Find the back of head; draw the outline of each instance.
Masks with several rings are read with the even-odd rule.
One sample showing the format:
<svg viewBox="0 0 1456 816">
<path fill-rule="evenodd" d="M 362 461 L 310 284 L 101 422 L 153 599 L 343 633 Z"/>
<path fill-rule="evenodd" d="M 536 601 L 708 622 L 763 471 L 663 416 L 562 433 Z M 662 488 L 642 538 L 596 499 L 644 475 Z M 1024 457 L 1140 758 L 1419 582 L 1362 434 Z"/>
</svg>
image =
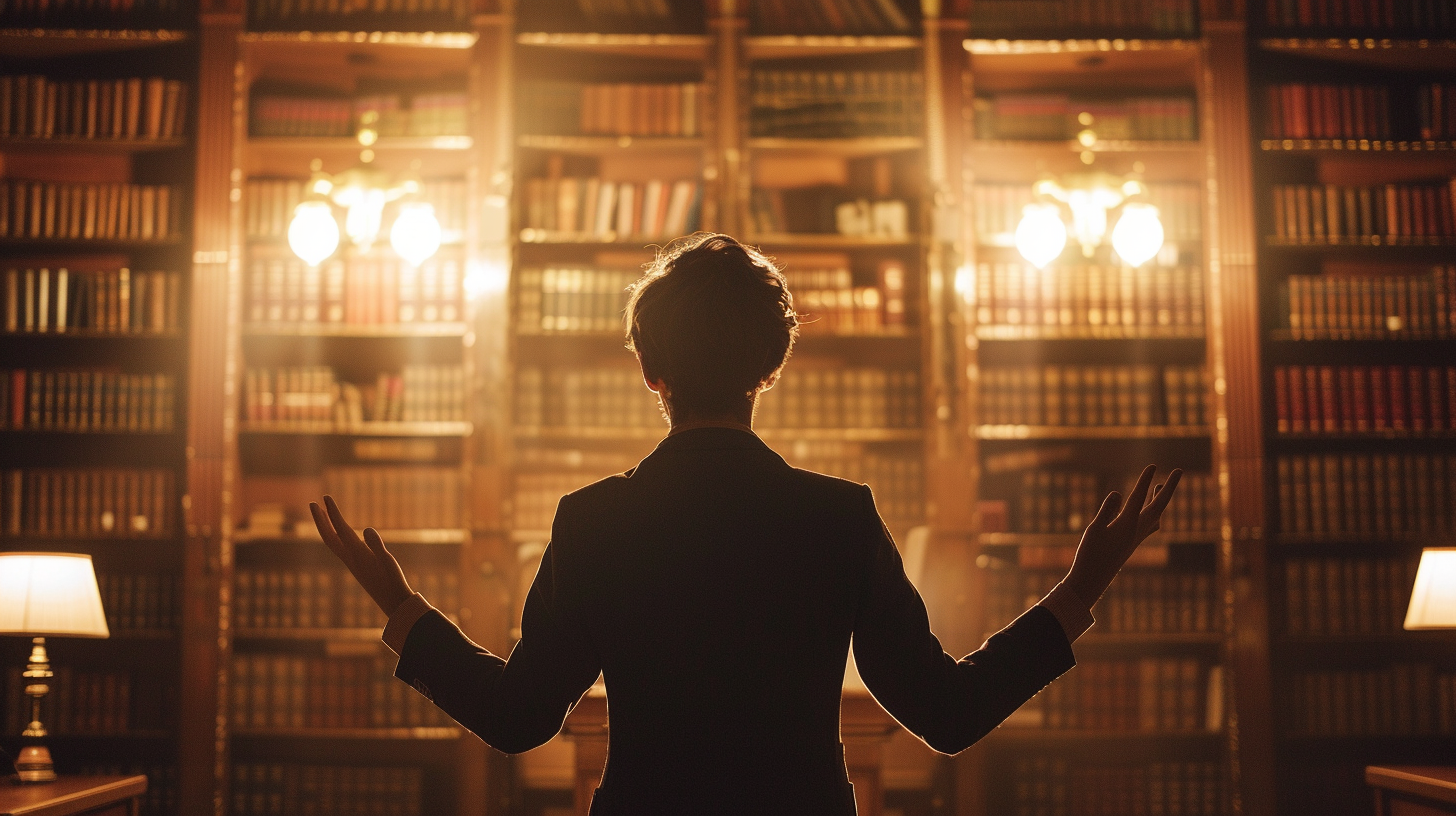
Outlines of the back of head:
<svg viewBox="0 0 1456 816">
<path fill-rule="evenodd" d="M 735 412 L 772 379 L 790 355 L 799 324 L 783 274 L 763 254 L 726 235 L 710 234 L 685 238 L 663 251 L 633 288 L 626 312 L 628 347 L 637 353 L 647 379 L 666 384 L 665 403 L 676 421 L 686 416 L 716 416 Z"/>
</svg>

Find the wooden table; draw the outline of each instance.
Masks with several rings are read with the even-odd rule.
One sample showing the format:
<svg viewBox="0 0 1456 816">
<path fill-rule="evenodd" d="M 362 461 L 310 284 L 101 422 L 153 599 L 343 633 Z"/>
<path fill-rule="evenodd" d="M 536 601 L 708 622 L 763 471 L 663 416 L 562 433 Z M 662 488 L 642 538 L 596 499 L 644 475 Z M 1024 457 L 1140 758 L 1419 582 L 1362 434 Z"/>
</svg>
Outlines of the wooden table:
<svg viewBox="0 0 1456 816">
<path fill-rule="evenodd" d="M 1442 816 L 1456 813 L 1456 766 L 1367 766 L 1366 781 L 1373 788 L 1377 816 Z"/>
<path fill-rule="evenodd" d="M 880 816 L 883 808 L 883 785 L 881 775 L 882 746 L 900 727 L 864 689 L 846 688 L 842 697 L 841 716 L 841 739 L 845 748 L 845 762 L 850 781 L 854 786 L 857 809 L 860 816 Z M 575 754 L 574 783 L 574 809 L 579 816 L 586 816 L 606 761 L 609 734 L 606 695 L 603 687 L 597 684 L 586 694 L 567 718 L 563 734 L 574 743 Z"/>
<path fill-rule="evenodd" d="M 138 816 L 140 812 L 140 798 L 147 790 L 147 777 L 143 775 L 129 776 L 63 776 L 53 782 L 45 783 L 15 784 L 9 781 L 0 781 L 0 816 Z"/>
</svg>

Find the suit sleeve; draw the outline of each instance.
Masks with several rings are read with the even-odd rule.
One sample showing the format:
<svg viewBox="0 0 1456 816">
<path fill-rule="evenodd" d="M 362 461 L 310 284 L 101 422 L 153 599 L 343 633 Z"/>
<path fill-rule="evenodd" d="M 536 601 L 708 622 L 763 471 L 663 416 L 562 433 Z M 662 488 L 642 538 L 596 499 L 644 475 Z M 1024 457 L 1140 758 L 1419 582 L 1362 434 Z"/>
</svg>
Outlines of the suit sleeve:
<svg viewBox="0 0 1456 816">
<path fill-rule="evenodd" d="M 559 732 L 568 713 L 600 674 L 600 664 L 578 614 L 572 611 L 562 577 L 558 536 L 563 526 L 560 511 L 553 526 L 553 542 L 547 546 L 524 606 L 520 638 L 507 660 L 472 642 L 461 630 L 436 610 L 428 610 L 410 629 L 394 673 L 491 746 L 506 753 L 518 753 L 540 746 Z"/>
<path fill-rule="evenodd" d="M 867 572 L 861 591 L 853 638 L 854 659 L 865 685 L 893 717 L 937 751 L 953 755 L 975 743 L 1048 684 L 1075 665 L 1070 642 L 1056 616 L 1044 606 L 1034 606 L 974 652 L 958 660 L 946 653 L 930 628 L 925 604 L 906 575 L 897 549 L 875 509 L 868 487 L 863 488 L 864 533 L 869 545 Z"/>
</svg>

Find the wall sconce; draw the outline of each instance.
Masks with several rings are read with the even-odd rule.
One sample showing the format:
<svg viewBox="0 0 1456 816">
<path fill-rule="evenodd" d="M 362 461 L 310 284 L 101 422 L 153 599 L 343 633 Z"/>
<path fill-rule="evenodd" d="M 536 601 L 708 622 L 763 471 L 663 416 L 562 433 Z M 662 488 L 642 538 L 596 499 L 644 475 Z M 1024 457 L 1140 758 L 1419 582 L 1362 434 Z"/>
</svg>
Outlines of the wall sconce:
<svg viewBox="0 0 1456 816">
<path fill-rule="evenodd" d="M 1121 260 L 1133 266 L 1140 266 L 1158 254 L 1164 242 L 1164 230 L 1156 207 L 1145 202 L 1128 200 L 1146 194 L 1146 187 L 1141 182 L 1101 173 L 1070 175 L 1064 184 L 1052 179 L 1039 180 L 1032 188 L 1038 202 L 1025 206 L 1014 236 L 1016 248 L 1026 260 L 1041 269 L 1060 256 L 1068 240 L 1069 232 L 1063 217 L 1064 208 L 1072 214 L 1072 234 L 1087 258 L 1108 239 L 1109 214 L 1120 208 L 1120 216 L 1110 235 L 1111 245 Z"/>
<path fill-rule="evenodd" d="M 324 174 L 321 161 L 316 159 L 311 164 L 312 175 L 306 189 L 304 200 L 297 205 L 288 230 L 288 244 L 296 255 L 311 266 L 316 266 L 336 251 L 342 238 L 333 207 L 343 208 L 345 216 L 343 232 L 356 247 L 367 252 L 379 237 L 386 205 L 402 199 L 389 234 L 390 244 L 399 255 L 416 267 L 438 251 L 442 238 L 442 230 L 432 205 L 417 199 L 422 185 L 413 172 L 393 182 L 387 174 L 364 163 L 337 175 Z"/>
</svg>

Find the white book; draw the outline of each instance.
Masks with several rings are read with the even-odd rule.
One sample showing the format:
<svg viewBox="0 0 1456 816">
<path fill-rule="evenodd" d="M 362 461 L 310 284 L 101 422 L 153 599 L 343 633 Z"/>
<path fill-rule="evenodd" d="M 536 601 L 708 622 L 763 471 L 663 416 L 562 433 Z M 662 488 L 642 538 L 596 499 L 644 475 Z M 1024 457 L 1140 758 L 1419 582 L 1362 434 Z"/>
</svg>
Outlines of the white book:
<svg viewBox="0 0 1456 816">
<path fill-rule="evenodd" d="M 35 331 L 35 270 L 27 269 L 24 274 L 24 318 L 23 329 L 27 332 Z"/>
<path fill-rule="evenodd" d="M 630 183 L 622 182 L 617 185 L 618 189 L 616 238 L 621 239 L 629 238 L 637 233 L 634 229 L 636 212 L 635 208 L 636 198 L 636 186 Z"/>
<path fill-rule="evenodd" d="M 666 185 L 661 180 L 651 180 L 645 184 L 642 208 L 641 231 L 651 237 L 657 237 L 662 235 L 662 226 L 658 218 Z"/>
<path fill-rule="evenodd" d="M 617 199 L 617 184 L 603 180 L 600 185 L 596 207 L 596 214 L 594 219 L 595 235 L 599 237 L 606 237 L 610 235 L 614 226 L 614 212 Z"/>
<path fill-rule="evenodd" d="M 667 236 L 675 238 L 682 235 L 686 229 L 686 221 L 689 208 L 692 202 L 694 183 L 685 179 L 674 183 L 665 221 L 665 232 Z"/>
<path fill-rule="evenodd" d="M 38 279 L 37 298 L 38 309 L 37 331 L 42 332 L 48 331 L 49 323 L 48 317 L 50 308 L 49 287 L 50 271 L 44 268 L 39 271 Z"/>
</svg>

